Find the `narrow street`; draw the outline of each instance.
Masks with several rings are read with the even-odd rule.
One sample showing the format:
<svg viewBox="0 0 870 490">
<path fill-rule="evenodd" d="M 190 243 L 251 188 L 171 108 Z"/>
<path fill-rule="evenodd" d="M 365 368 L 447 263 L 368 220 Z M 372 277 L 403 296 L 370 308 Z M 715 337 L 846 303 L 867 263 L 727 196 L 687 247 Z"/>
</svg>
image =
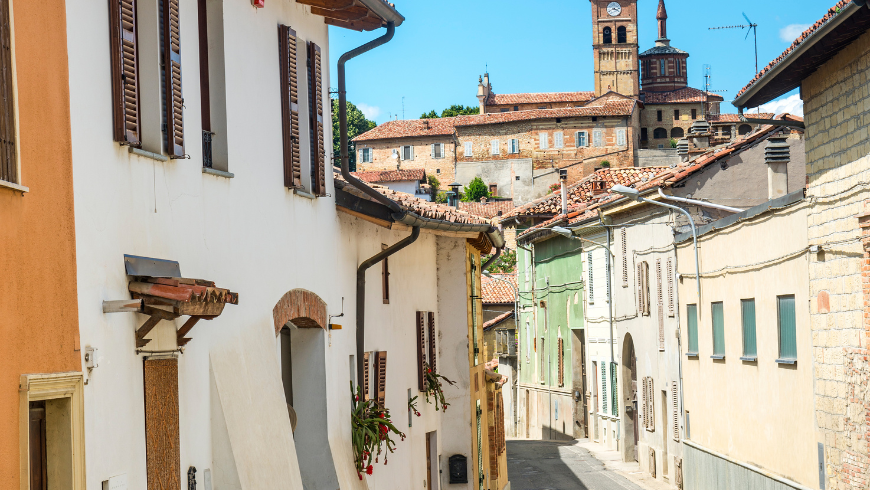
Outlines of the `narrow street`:
<svg viewBox="0 0 870 490">
<path fill-rule="evenodd" d="M 555 441 L 508 440 L 507 445 L 507 461 L 512 490 L 642 490 L 642 488 L 620 475 L 608 469 L 587 450 L 575 445 L 575 441 L 564 442 Z"/>
</svg>

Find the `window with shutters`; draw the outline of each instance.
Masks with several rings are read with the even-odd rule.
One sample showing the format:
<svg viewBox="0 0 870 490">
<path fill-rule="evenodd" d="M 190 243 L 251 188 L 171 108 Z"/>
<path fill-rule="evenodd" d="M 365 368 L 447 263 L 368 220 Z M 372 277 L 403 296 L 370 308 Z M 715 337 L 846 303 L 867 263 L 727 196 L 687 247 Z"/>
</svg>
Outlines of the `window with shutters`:
<svg viewBox="0 0 870 490">
<path fill-rule="evenodd" d="M 557 340 L 558 372 L 558 383 L 559 387 L 564 386 L 564 344 L 563 340 L 560 336 Z"/>
<path fill-rule="evenodd" d="M 643 392 L 643 402 L 644 420 L 643 425 L 646 430 L 650 432 L 655 432 L 655 398 L 654 379 L 650 376 L 646 377 L 644 377 Z"/>
<path fill-rule="evenodd" d="M 500 144 L 499 140 L 492 140 L 491 143 L 491 155 L 492 155 L 496 156 L 500 154 Z"/>
<path fill-rule="evenodd" d="M 545 378 L 546 366 L 546 356 L 545 341 L 544 337 L 540 337 L 540 345 L 541 349 L 538 351 L 538 355 L 540 363 L 540 367 L 539 371 L 540 375 L 540 382 L 544 384 L 546 377 Z"/>
<path fill-rule="evenodd" d="M 435 319 L 434 312 L 426 312 L 418 311 L 416 314 L 416 323 L 415 328 L 417 336 L 417 357 L 418 387 L 419 391 L 425 391 L 425 372 L 427 368 L 437 372 Z"/>
<path fill-rule="evenodd" d="M 610 363 L 611 385 L 610 384 L 611 392 L 611 415 L 615 417 L 619 417 L 618 406 L 618 372 L 617 363 L 613 362 L 614 363 Z"/>
<path fill-rule="evenodd" d="M 465 142 L 464 145 L 464 156 L 468 157 L 472 157 L 473 155 L 473 143 L 471 142 Z"/>
<path fill-rule="evenodd" d="M 593 146 L 596 147 L 602 147 L 604 146 L 604 142 L 603 131 L 601 130 L 593 130 Z"/>
<path fill-rule="evenodd" d="M 444 158 L 444 143 L 435 143 L 431 145 L 431 157 L 435 159 L 439 159 Z"/>
<path fill-rule="evenodd" d="M 549 147 L 548 139 L 548 135 L 546 132 L 542 132 L 540 133 L 539 134 L 539 148 L 542 149 L 548 149 Z"/>
<path fill-rule="evenodd" d="M 660 75 L 666 75 L 667 73 L 666 66 L 666 62 L 664 59 L 660 59 Z"/>
<path fill-rule="evenodd" d="M 668 317 L 675 317 L 674 294 L 674 278 L 672 257 L 667 257 L 667 283 L 668 305 Z"/>
<path fill-rule="evenodd" d="M 607 363 L 603 362 L 600 363 L 601 379 L 601 414 L 608 414 L 608 402 L 607 379 Z"/>
<path fill-rule="evenodd" d="M 621 266 L 622 268 L 622 287 L 628 287 L 628 265 L 627 242 L 627 231 L 624 226 L 620 231 L 621 244 L 622 262 Z"/>
<path fill-rule="evenodd" d="M 665 351 L 664 309 L 663 300 L 663 287 L 662 274 L 661 259 L 657 259 L 656 264 L 657 299 L 658 329 L 658 337 L 659 351 Z"/>
<path fill-rule="evenodd" d="M 382 409 L 385 408 L 386 387 L 387 367 L 387 351 L 375 351 L 374 368 L 374 374 L 375 374 L 373 394 L 377 402 L 378 407 Z"/>
<path fill-rule="evenodd" d="M 673 433 L 673 440 L 678 442 L 680 441 L 679 420 L 679 411 L 678 388 L 677 381 L 673 380 L 671 383 L 672 423 Z"/>
<path fill-rule="evenodd" d="M 564 146 L 564 139 L 563 132 L 559 131 L 554 133 L 554 148 L 563 148 Z"/>
<path fill-rule="evenodd" d="M 284 186 L 293 189 L 302 189 L 302 162 L 300 150 L 300 126 L 297 59 L 297 45 L 298 41 L 295 30 L 288 26 L 280 25 L 278 27 L 280 58 L 281 97 L 283 156 Z"/>
<path fill-rule="evenodd" d="M 325 123 L 324 114 L 324 104 L 321 47 L 310 40 L 307 44 L 308 48 L 309 113 L 309 144 L 311 158 L 310 162 L 311 192 L 317 196 L 326 196 L 326 163 L 324 127 Z"/>
<path fill-rule="evenodd" d="M 17 103 L 12 74 L 14 70 L 14 54 L 11 48 L 11 12 L 9 0 L 0 0 L 0 181 L 16 185 L 21 184 L 17 142 L 18 138 L 16 122 Z M 117 66 L 113 65 L 113 90 L 121 90 L 119 98 L 122 103 L 124 96 L 122 82 L 119 77 L 117 87 L 114 79 L 116 70 L 123 72 L 123 66 Z M 122 23 L 122 17 L 120 12 L 114 12 L 113 17 L 116 24 Z M 111 7 L 119 11 L 124 9 L 124 2 L 119 2 L 120 5 Z M 117 31 L 112 34 L 121 34 L 121 26 L 112 26 Z M 120 134 L 126 138 L 127 134 L 122 125 Z M 129 28 L 135 29 L 135 21 Z M 135 57 L 132 69 L 135 73 Z M 138 144 L 138 135 L 133 138 Z M 135 40 L 132 44 L 135 53 Z M 116 126 L 116 137 L 119 130 Z M 119 62 L 124 58 L 119 56 Z M 125 121 L 122 116 L 121 123 Z M 120 51 L 114 53 L 120 55 Z"/>
<path fill-rule="evenodd" d="M 588 146 L 588 131 L 578 131 L 575 135 L 575 147 L 584 147 Z"/>
<path fill-rule="evenodd" d="M 755 360 L 757 357 L 756 334 L 756 324 L 755 303 L 755 299 L 741 299 L 741 314 L 743 341 L 743 355 L 741 359 L 746 360 Z"/>
<path fill-rule="evenodd" d="M 711 307 L 712 330 L 713 336 L 713 358 L 724 358 L 725 353 L 724 336 L 724 308 L 722 302 L 712 302 Z"/>
<path fill-rule="evenodd" d="M 640 408 L 641 424 L 644 429 L 648 430 L 649 426 L 649 418 L 648 403 L 647 399 L 648 395 L 648 377 L 642 377 L 642 382 L 640 400 Z"/>
<path fill-rule="evenodd" d="M 163 0 L 162 4 L 163 8 L 163 63 L 162 67 L 164 82 L 164 131 L 166 140 L 166 148 L 170 158 L 185 158 L 184 141 L 183 106 L 181 58 L 180 48 L 181 44 L 180 21 L 180 0 Z"/>
<path fill-rule="evenodd" d="M 138 21 L 136 0 L 121 0 L 109 3 L 112 94 L 113 102 L 113 140 L 122 144 L 137 147 L 141 147 L 140 122 L 140 99 L 138 47 Z M 0 100 L 13 102 L 12 91 L 11 67 L 4 66 L 4 75 L 1 80 L 3 93 Z M 3 27 L 3 51 L 11 55 L 8 8 L 3 10 L 2 29 Z M 16 175 L 11 174 L 12 169 L 8 161 L 4 160 L 0 169 L 0 179 L 12 182 L 17 180 Z M 14 121 L 12 104 L 3 107 L 3 116 L 7 124 Z M 8 143 L 3 146 L 2 156 L 6 160 L 10 155 Z M 0 135 L 5 143 L 12 134 L 8 133 Z M 11 56 L 6 56 L 4 60 L 12 60 Z"/>
<path fill-rule="evenodd" d="M 370 148 L 362 148 L 364 149 L 359 150 L 360 154 L 360 161 L 363 163 L 371 163 L 373 160 L 373 150 Z"/>
<path fill-rule="evenodd" d="M 409 145 L 405 146 L 402 146 L 400 154 L 403 161 L 410 160 L 414 160 L 414 147 Z"/>
<path fill-rule="evenodd" d="M 687 326 L 688 348 L 687 355 L 698 355 L 698 328 L 697 305 L 693 304 L 689 304 L 686 308 Z"/>
<path fill-rule="evenodd" d="M 389 267 L 388 263 L 389 257 L 382 259 L 382 294 L 383 304 L 389 304 L 390 297 L 389 278 Z M 387 244 L 382 244 L 382 251 L 388 248 Z"/>
<path fill-rule="evenodd" d="M 208 0 L 197 0 L 198 8 L 200 99 L 202 131 L 202 151 L 203 167 L 211 168 L 225 172 L 229 170 L 228 148 L 226 138 L 227 131 L 226 108 L 226 71 L 224 65 L 224 24 L 222 5 Z"/>
<path fill-rule="evenodd" d="M 370 352 L 365 352 L 363 357 L 364 361 L 363 366 L 363 380 L 364 384 L 363 389 L 364 400 L 371 400 L 371 371 L 370 366 L 372 361 L 372 357 Z"/>
<path fill-rule="evenodd" d="M 616 133 L 617 141 L 617 146 L 626 146 L 627 142 L 626 141 L 626 129 L 617 129 Z"/>
<path fill-rule="evenodd" d="M 649 275 L 649 269 L 647 261 L 642 261 L 637 266 L 638 302 L 639 306 L 638 310 L 641 315 L 646 316 L 650 315 Z"/>
<path fill-rule="evenodd" d="M 587 293 L 587 301 L 589 305 L 594 304 L 594 295 L 593 256 L 591 252 L 587 252 L 587 257 L 588 282 Z"/>
<path fill-rule="evenodd" d="M 777 296 L 778 310 L 779 350 L 779 360 L 796 361 L 797 354 L 796 349 L 796 322 L 795 299 L 793 295 Z"/>
<path fill-rule="evenodd" d="M 509 153 L 512 154 L 518 154 L 519 152 L 519 139 L 510 139 L 509 142 Z"/>
<path fill-rule="evenodd" d="M 526 320 L 525 326 L 526 338 L 526 362 L 529 363 L 530 361 L 532 350 L 531 328 L 529 320 Z"/>
</svg>

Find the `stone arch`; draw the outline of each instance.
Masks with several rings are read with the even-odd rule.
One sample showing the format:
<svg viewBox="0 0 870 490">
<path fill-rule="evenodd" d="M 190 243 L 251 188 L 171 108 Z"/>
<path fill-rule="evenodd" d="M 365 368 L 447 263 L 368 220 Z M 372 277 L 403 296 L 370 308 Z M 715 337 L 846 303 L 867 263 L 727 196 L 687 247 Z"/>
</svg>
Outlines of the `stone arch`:
<svg viewBox="0 0 870 490">
<path fill-rule="evenodd" d="M 624 411 L 623 426 L 625 431 L 622 451 L 623 461 L 639 461 L 638 447 L 639 435 L 638 431 L 640 422 L 637 410 L 640 401 L 637 392 L 637 364 L 636 353 L 631 334 L 626 332 L 623 340 L 620 379 L 623 397 L 623 403 L 619 404 Z"/>
<path fill-rule="evenodd" d="M 627 31 L 625 26 L 620 26 L 617 30 L 617 43 L 622 44 L 627 43 Z"/>
<path fill-rule="evenodd" d="M 684 137 L 684 130 L 680 127 L 675 127 L 671 129 L 671 138 L 678 139 L 679 139 Z"/>
<path fill-rule="evenodd" d="M 605 27 L 603 30 L 603 44 L 612 44 L 612 29 L 609 27 Z"/>
<path fill-rule="evenodd" d="M 748 134 L 752 131 L 752 127 L 748 124 L 743 124 L 738 127 L 738 134 L 742 136 Z"/>
<path fill-rule="evenodd" d="M 291 321 L 297 328 L 327 328 L 328 316 L 325 302 L 319 296 L 312 292 L 304 289 L 293 289 L 285 294 L 278 302 L 273 309 L 273 316 L 276 335 L 280 332 L 284 325 Z"/>
<path fill-rule="evenodd" d="M 656 139 L 667 139 L 668 137 L 668 133 L 666 129 L 664 128 L 658 127 L 660 128 L 655 128 L 653 132 L 653 138 Z"/>
</svg>

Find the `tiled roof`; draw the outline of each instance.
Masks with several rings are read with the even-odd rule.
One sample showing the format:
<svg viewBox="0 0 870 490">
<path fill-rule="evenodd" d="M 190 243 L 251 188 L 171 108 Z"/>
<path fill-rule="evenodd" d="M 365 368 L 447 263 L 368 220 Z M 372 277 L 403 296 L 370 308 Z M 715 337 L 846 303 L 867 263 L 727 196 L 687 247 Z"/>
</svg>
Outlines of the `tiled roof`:
<svg viewBox="0 0 870 490">
<path fill-rule="evenodd" d="M 353 139 L 354 142 L 382 139 L 398 138 L 414 136 L 448 136 L 453 134 L 454 130 L 454 122 L 456 118 L 450 117 L 448 118 L 439 118 L 412 120 L 401 120 L 389 121 L 374 128 L 360 135 Z"/>
<path fill-rule="evenodd" d="M 417 120 L 410 120 L 390 121 L 354 138 L 354 142 L 382 139 L 429 136 L 445 136 L 453 134 L 454 127 L 485 125 L 528 120 L 577 117 L 604 116 L 631 116 L 637 101 L 633 99 L 604 100 L 599 104 L 593 104 L 578 108 L 564 108 L 531 110 L 463 116 Z"/>
<path fill-rule="evenodd" d="M 641 57 L 649 55 L 669 54 L 673 54 L 688 55 L 688 53 L 684 51 L 674 47 L 670 46 L 656 46 L 640 54 Z"/>
<path fill-rule="evenodd" d="M 641 98 L 645 104 L 693 103 L 699 103 L 707 101 L 704 91 L 690 87 L 684 87 L 684 88 L 672 91 L 664 92 L 641 91 Z M 709 101 L 724 101 L 723 97 L 709 92 Z"/>
<path fill-rule="evenodd" d="M 716 122 L 741 122 L 738 114 L 720 114 L 716 115 L 708 115 L 707 117 L 708 121 L 715 123 Z M 772 113 L 762 113 L 758 114 L 752 113 L 753 114 L 746 113 L 745 116 L 749 118 L 764 119 L 771 119 L 776 115 Z"/>
<path fill-rule="evenodd" d="M 367 183 L 381 183 L 392 182 L 415 181 L 421 181 L 426 178 L 425 169 L 410 169 L 398 170 L 376 171 L 354 172 L 351 174 Z"/>
<path fill-rule="evenodd" d="M 737 93 L 737 98 L 744 94 L 747 90 L 772 69 L 781 62 L 816 31 L 839 13 L 841 9 L 847 6 L 852 0 L 840 0 L 834 6 L 829 9 L 825 15 L 806 30 L 778 57 L 769 63 L 766 67 L 759 71 L 751 81 Z"/>
<path fill-rule="evenodd" d="M 484 323 L 483 326 L 484 330 L 488 330 L 498 325 L 508 319 L 514 316 L 514 311 L 508 311 L 496 317 L 489 321 Z"/>
<path fill-rule="evenodd" d="M 388 198 L 396 202 L 405 210 L 416 214 L 421 217 L 463 224 L 489 224 L 488 220 L 460 211 L 453 207 L 424 200 L 408 194 L 392 190 L 383 186 L 372 183 L 371 187 Z M 337 188 L 361 198 L 369 200 L 373 200 L 372 198 L 344 180 L 340 173 L 334 173 L 335 184 Z"/>
<path fill-rule="evenodd" d="M 515 301 L 515 294 L 513 289 L 502 281 L 493 278 L 500 278 L 505 280 L 517 287 L 517 277 L 516 273 L 492 273 L 493 279 L 482 274 L 481 278 L 482 304 L 513 304 Z"/>
<path fill-rule="evenodd" d="M 567 190 L 569 211 L 575 210 L 595 199 L 592 190 L 592 181 L 597 180 L 605 180 L 605 189 L 609 189 L 615 184 L 628 186 L 638 182 L 645 182 L 669 167 L 630 167 L 628 168 L 605 168 L 597 170 L 577 183 L 570 185 Z M 558 190 L 553 193 L 516 208 L 510 213 L 503 215 L 502 219 L 518 216 L 529 215 L 555 215 L 561 213 L 561 192 Z"/>
<path fill-rule="evenodd" d="M 459 202 L 459 209 L 473 215 L 489 219 L 499 216 L 499 212 L 504 215 L 510 212 L 515 208 L 513 200 L 500 200 L 496 201 L 478 202 Z"/>
<path fill-rule="evenodd" d="M 490 94 L 487 100 L 487 105 L 502 105 L 540 103 L 579 102 L 586 102 L 594 99 L 594 92 L 584 91 L 580 92 L 565 92 L 543 93 Z"/>
</svg>

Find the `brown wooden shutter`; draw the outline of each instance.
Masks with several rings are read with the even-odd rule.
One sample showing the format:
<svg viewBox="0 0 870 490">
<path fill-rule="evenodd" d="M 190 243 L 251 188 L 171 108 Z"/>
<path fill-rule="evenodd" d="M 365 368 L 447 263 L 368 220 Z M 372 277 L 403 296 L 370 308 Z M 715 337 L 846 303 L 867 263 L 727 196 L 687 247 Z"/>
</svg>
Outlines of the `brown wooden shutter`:
<svg viewBox="0 0 870 490">
<path fill-rule="evenodd" d="M 561 337 L 557 339 L 558 373 L 558 382 L 559 386 L 564 386 L 564 363 L 563 340 Z"/>
<path fill-rule="evenodd" d="M 674 288 L 674 279 L 672 259 L 671 257 L 667 257 L 667 278 L 668 300 L 668 317 L 675 317 L 674 296 L 673 292 Z"/>
<path fill-rule="evenodd" d="M 166 488 L 181 489 L 181 481 L 179 407 L 178 376 L 178 361 L 174 358 L 146 359 L 144 363 L 144 384 L 146 455 L 147 480 L 149 489 L 159 489 Z"/>
<path fill-rule="evenodd" d="M 140 131 L 137 31 L 136 0 L 109 0 L 112 92 L 113 102 L 113 140 L 121 143 L 136 147 L 141 146 Z M 11 84 L 8 92 L 11 96 Z"/>
<path fill-rule="evenodd" d="M 434 312 L 428 312 L 428 330 L 429 354 L 428 359 L 429 365 L 434 372 L 437 372 L 436 352 L 436 341 L 435 318 Z"/>
<path fill-rule="evenodd" d="M 17 155 L 16 149 L 15 110 L 15 99 L 13 89 L 11 35 L 11 25 L 9 0 L 2 0 L 0 4 L 0 44 L 0 68 L 2 72 L 0 76 L 0 180 L 18 184 L 19 183 Z"/>
<path fill-rule="evenodd" d="M 308 41 L 309 87 L 310 139 L 312 174 L 312 190 L 315 195 L 322 196 L 326 194 L 325 175 L 324 127 L 322 78 L 321 49 L 316 43 Z"/>
<path fill-rule="evenodd" d="M 297 61 L 297 40 L 296 31 L 285 25 L 278 25 L 281 85 L 282 131 L 283 147 L 284 185 L 288 188 L 301 188 L 301 169 L 300 140 Z"/>
<path fill-rule="evenodd" d="M 368 401 L 370 398 L 370 388 L 371 384 L 370 375 L 370 352 L 365 352 L 363 358 L 364 356 L 364 366 L 363 379 L 364 383 L 363 390 L 363 400 Z"/>
<path fill-rule="evenodd" d="M 638 312 L 640 316 L 643 312 L 643 303 L 642 280 L 642 264 L 638 263 L 636 267 L 637 271 L 636 272 L 637 279 L 636 280 L 637 290 Z"/>
<path fill-rule="evenodd" d="M 375 383 L 375 392 L 377 399 L 377 404 L 379 408 L 383 409 L 385 405 L 386 381 L 387 351 L 379 351 L 375 353 L 375 370 L 376 374 Z"/>
<path fill-rule="evenodd" d="M 679 406 L 677 387 L 677 383 L 674 379 L 671 384 L 672 411 L 673 431 L 673 439 L 678 442 L 680 441 L 679 420 Z"/>
<path fill-rule="evenodd" d="M 29 404 L 29 457 L 30 473 L 29 477 L 30 485 L 30 490 L 48 490 L 47 475 L 47 452 L 46 429 L 46 412 L 45 401 L 36 401 Z"/>
<path fill-rule="evenodd" d="M 664 310 L 662 273 L 661 259 L 657 259 L 656 262 L 657 297 L 658 330 L 658 336 L 659 350 L 664 352 L 665 348 Z"/>
<path fill-rule="evenodd" d="M 425 391 L 425 374 L 424 372 L 426 360 L 425 323 L 424 316 L 424 312 L 418 311 L 416 315 L 417 354 L 418 384 L 419 391 Z"/>
<path fill-rule="evenodd" d="M 641 277 L 642 281 L 643 310 L 643 315 L 648 316 L 650 315 L 650 299 L 649 276 L 649 267 L 648 262 L 644 261 L 642 263 L 641 261 L 642 271 Z"/>
<path fill-rule="evenodd" d="M 655 398 L 654 381 L 652 377 L 649 377 L 648 382 L 648 398 L 647 396 L 649 407 L 648 405 L 649 421 L 648 430 L 654 432 L 655 428 Z"/>
<path fill-rule="evenodd" d="M 648 428 L 648 421 L 649 417 L 648 406 L 648 391 L 647 384 L 648 382 L 647 377 L 642 377 L 642 398 L 641 402 L 642 408 L 642 424 L 645 430 Z"/>
<path fill-rule="evenodd" d="M 164 4 L 163 20 L 164 50 L 164 93 L 165 127 L 167 150 L 170 158 L 184 158 L 183 101 L 180 44 L 179 0 L 163 0 Z"/>
</svg>

